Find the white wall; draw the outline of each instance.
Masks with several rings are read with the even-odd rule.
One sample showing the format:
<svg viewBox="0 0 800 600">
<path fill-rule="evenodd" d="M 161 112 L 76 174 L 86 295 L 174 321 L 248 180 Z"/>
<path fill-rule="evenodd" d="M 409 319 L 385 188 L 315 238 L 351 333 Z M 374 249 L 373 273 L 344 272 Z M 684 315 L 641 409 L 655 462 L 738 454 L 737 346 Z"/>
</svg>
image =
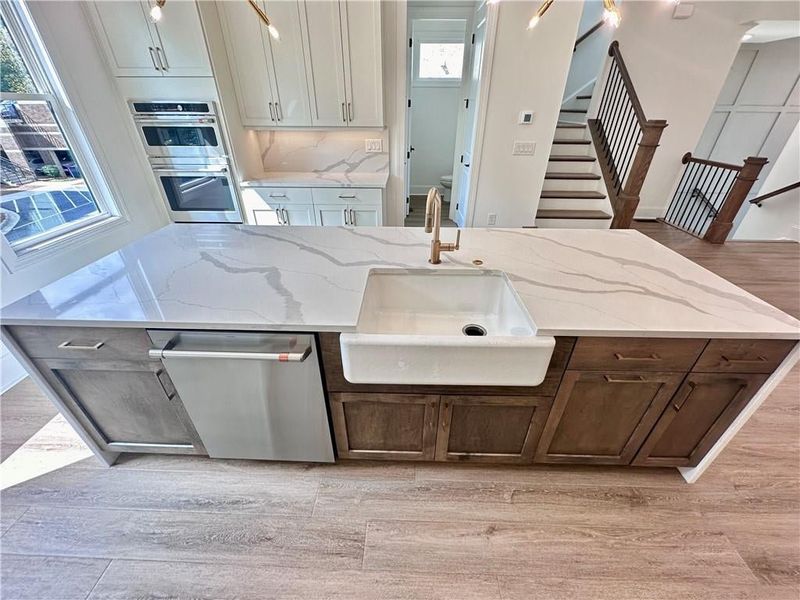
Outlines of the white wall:
<svg viewBox="0 0 800 600">
<path fill-rule="evenodd" d="M 502 227 L 517 227 L 533 223 L 544 178 L 582 8 L 581 2 L 555 2 L 536 28 L 527 31 L 526 25 L 536 7 L 528 2 L 501 2 L 488 99 L 486 105 L 486 118 L 474 207 L 473 226 L 486 227 L 489 213 L 497 213 L 496 225 Z M 514 140 L 536 142 L 534 156 L 511 156 Z M 518 125 L 518 117 L 521 110 L 532 110 L 535 114 L 532 125 Z"/>
<path fill-rule="evenodd" d="M 411 159 L 411 194 L 423 194 L 432 186 L 438 186 L 441 175 L 452 174 L 453 156 L 456 138 L 457 124 L 461 91 L 459 86 L 414 86 L 411 93 L 412 97 L 411 144 L 415 149 Z"/>
<path fill-rule="evenodd" d="M 800 241 L 800 187 L 783 194 L 766 200 L 760 208 L 748 203 L 749 207 L 741 223 L 732 236 L 735 240 L 767 240 L 788 239 Z M 797 124 L 784 149 L 775 161 L 772 169 L 760 189 L 759 195 L 763 195 L 791 184 L 800 181 L 800 124 Z"/>
<path fill-rule="evenodd" d="M 29 1 L 28 6 L 72 104 L 109 183 L 117 203 L 123 206 L 128 218 L 127 222 L 78 246 L 73 246 L 12 273 L 2 266 L 0 293 L 0 306 L 4 306 L 166 224 L 167 216 L 125 103 L 95 41 L 86 16 L 79 2 Z M 2 383 L 14 378 L 16 366 L 3 355 Z"/>
<path fill-rule="evenodd" d="M 668 123 L 644 185 L 637 216 L 649 217 L 662 216 L 683 166 L 679 160 L 685 152 L 695 148 L 738 50 L 743 33 L 758 19 L 800 19 L 800 4 L 793 2 L 750 1 L 744 2 L 719 2 L 704 0 L 695 2 L 692 18 L 680 20 L 671 18 L 674 5 L 668 2 L 626 2 L 616 37 L 646 115 L 650 119 L 666 119 Z"/>
<path fill-rule="evenodd" d="M 564 100 L 568 100 L 591 87 L 592 82 L 598 77 L 606 57 L 609 45 L 614 35 L 614 29 L 608 25 L 604 25 L 583 41 L 574 52 L 564 92 Z M 602 19 L 603 9 L 602 0 L 585 0 L 582 14 L 577 33 L 578 38 L 593 27 Z"/>
</svg>

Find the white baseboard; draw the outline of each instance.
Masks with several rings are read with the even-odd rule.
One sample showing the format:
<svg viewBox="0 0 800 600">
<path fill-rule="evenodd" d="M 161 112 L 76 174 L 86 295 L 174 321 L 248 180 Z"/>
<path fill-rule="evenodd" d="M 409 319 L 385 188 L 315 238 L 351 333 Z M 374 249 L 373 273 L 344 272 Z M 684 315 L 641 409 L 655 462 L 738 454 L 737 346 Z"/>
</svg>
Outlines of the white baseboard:
<svg viewBox="0 0 800 600">
<path fill-rule="evenodd" d="M 3 345 L 0 350 L 0 393 L 4 393 L 22 380 L 27 377 L 27 373 L 22 366 Z"/>
<path fill-rule="evenodd" d="M 654 220 L 664 217 L 665 208 L 639 207 L 636 211 L 634 218 L 636 220 Z"/>
<path fill-rule="evenodd" d="M 441 191 L 442 187 L 441 184 L 437 182 L 436 184 L 426 185 L 410 185 L 410 194 L 415 195 L 421 195 L 426 196 L 431 187 L 438 187 Z"/>
</svg>

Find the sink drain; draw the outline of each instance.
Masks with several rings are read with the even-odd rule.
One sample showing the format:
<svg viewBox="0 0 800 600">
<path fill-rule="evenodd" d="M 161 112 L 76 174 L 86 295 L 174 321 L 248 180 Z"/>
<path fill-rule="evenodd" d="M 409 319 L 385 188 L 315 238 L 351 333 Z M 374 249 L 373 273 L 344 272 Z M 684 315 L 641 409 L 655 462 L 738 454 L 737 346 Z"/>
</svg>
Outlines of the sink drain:
<svg viewBox="0 0 800 600">
<path fill-rule="evenodd" d="M 486 336 L 487 332 L 485 328 L 480 325 L 474 324 L 466 324 L 462 329 L 462 333 L 467 336 Z"/>
</svg>

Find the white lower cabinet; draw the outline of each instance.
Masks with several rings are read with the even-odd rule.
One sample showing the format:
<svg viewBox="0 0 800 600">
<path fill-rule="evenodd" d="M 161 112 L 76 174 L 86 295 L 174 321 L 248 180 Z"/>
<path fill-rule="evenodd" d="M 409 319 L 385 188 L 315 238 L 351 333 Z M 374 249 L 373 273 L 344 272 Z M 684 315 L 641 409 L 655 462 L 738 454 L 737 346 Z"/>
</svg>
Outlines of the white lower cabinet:
<svg viewBox="0 0 800 600">
<path fill-rule="evenodd" d="M 331 226 L 382 226 L 382 189 L 326 188 L 270 188 L 254 187 L 242 189 L 242 200 L 247 223 L 252 225 Z"/>
</svg>

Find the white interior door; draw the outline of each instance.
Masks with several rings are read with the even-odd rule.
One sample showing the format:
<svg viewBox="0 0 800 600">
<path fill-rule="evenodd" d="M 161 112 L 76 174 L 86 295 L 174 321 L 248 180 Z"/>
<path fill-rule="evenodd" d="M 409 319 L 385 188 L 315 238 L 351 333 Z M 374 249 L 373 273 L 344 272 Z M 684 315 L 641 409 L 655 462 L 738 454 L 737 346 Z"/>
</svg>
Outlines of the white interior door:
<svg viewBox="0 0 800 600">
<path fill-rule="evenodd" d="M 268 74 L 268 68 L 263 25 L 247 1 L 243 1 L 216 3 L 223 29 L 227 55 L 233 78 L 237 100 L 242 121 L 244 126 L 271 126 L 275 124 L 274 111 L 270 111 L 272 96 Z"/>
<path fill-rule="evenodd" d="M 162 73 L 157 70 L 154 53 L 156 44 L 152 38 L 144 5 L 140 0 L 126 0 L 117 2 L 96 1 L 92 3 L 91 10 L 101 43 L 109 58 L 109 61 L 115 76 L 157 76 Z"/>
<path fill-rule="evenodd" d="M 159 39 L 159 45 L 162 50 L 161 58 L 166 69 L 164 74 L 168 76 L 212 76 L 208 53 L 197 7 L 196 2 L 170 2 L 163 7 L 164 16 L 157 25 L 153 25 L 155 31 L 153 37 Z"/>
<path fill-rule="evenodd" d="M 270 51 L 271 73 L 271 87 L 273 91 L 273 99 L 276 104 L 274 110 L 278 125 L 287 126 L 311 126 L 311 112 L 301 31 L 299 6 L 297 2 L 277 1 L 267 1 L 265 7 L 266 12 L 275 23 L 279 24 L 280 40 L 275 40 L 268 35 L 264 36 Z"/>
<path fill-rule="evenodd" d="M 303 2 L 301 7 L 305 17 L 304 21 L 310 54 L 307 66 L 311 74 L 311 83 L 314 89 L 310 90 L 312 125 L 319 126 L 341 127 L 347 125 L 346 101 L 342 39 L 342 28 L 339 5 L 337 1 L 327 1 L 309 0 Z"/>
<path fill-rule="evenodd" d="M 383 123 L 381 14 L 379 0 L 344 0 L 339 3 L 341 15 L 345 81 L 347 101 L 348 124 L 352 126 L 365 127 L 382 127 Z"/>
</svg>

